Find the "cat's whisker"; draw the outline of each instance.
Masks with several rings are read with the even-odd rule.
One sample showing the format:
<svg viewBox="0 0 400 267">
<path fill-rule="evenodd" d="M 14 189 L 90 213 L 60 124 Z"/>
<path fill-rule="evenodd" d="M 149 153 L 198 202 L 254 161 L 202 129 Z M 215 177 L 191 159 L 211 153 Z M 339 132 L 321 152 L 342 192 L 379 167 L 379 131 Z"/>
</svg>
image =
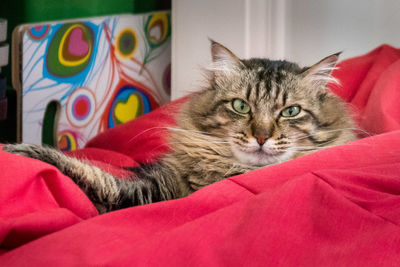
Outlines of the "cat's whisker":
<svg viewBox="0 0 400 267">
<path fill-rule="evenodd" d="M 214 135 L 212 135 L 208 132 L 201 131 L 195 130 L 189 130 L 180 128 L 170 127 L 165 127 L 166 129 L 174 131 L 179 131 L 184 132 L 188 133 L 187 132 L 204 136 L 210 137 L 216 139 L 222 139 Z"/>
<path fill-rule="evenodd" d="M 179 128 L 167 126 L 161 127 L 163 126 L 160 126 L 156 127 L 152 127 L 147 129 L 143 131 L 131 138 L 128 142 L 129 143 L 133 141 L 140 136 L 150 131 L 158 129 L 159 131 L 156 132 L 165 131 L 179 131 L 189 133 L 194 135 L 203 137 L 211 139 L 219 139 L 223 140 L 224 139 L 215 136 L 211 136 L 210 133 L 200 131 L 181 129 L 183 128 Z"/>
<path fill-rule="evenodd" d="M 213 141 L 215 142 L 211 141 L 189 141 L 185 142 L 181 141 L 183 142 L 169 142 L 169 144 L 230 144 L 230 142 L 226 141 Z"/>
<path fill-rule="evenodd" d="M 363 147 L 371 147 L 375 145 L 371 144 L 361 144 L 355 143 L 357 144 L 351 143 L 346 143 L 339 145 L 342 146 L 351 146 L 360 147 L 358 146 Z M 334 147 L 336 146 L 332 146 L 330 147 Z"/>
<path fill-rule="evenodd" d="M 329 133 L 342 131 L 351 130 L 355 131 L 359 131 L 369 136 L 371 136 L 373 135 L 364 130 L 359 128 L 353 127 L 349 128 L 344 128 L 329 130 L 319 130 L 318 132 L 312 133 L 308 135 L 302 135 L 291 137 L 292 140 L 297 141 L 310 137 L 314 136 L 321 133 Z"/>
<path fill-rule="evenodd" d="M 321 145 L 318 145 L 314 146 L 294 146 L 289 149 L 291 149 L 295 151 L 303 152 L 316 151 L 314 152 L 321 150 L 334 147 L 340 147 L 337 145 L 325 146 Z M 366 146 L 370 147 L 374 145 L 366 144 L 358 144 L 348 143 L 345 143 L 340 145 L 341 146 L 354 146 L 352 147 Z"/>
<path fill-rule="evenodd" d="M 152 127 L 145 130 L 132 137 L 132 138 L 128 140 L 128 144 L 129 143 L 133 141 L 140 136 L 150 131 L 157 129 L 163 129 L 165 131 L 169 130 L 166 128 L 168 127 L 163 127 L 160 126 L 156 127 Z"/>
<path fill-rule="evenodd" d="M 213 148 L 225 148 L 230 147 L 230 143 L 229 142 L 223 143 L 225 142 L 218 142 L 220 143 L 206 141 L 202 142 L 195 142 L 191 141 L 185 142 L 181 141 L 183 142 L 168 142 L 168 145 L 189 144 L 187 145 L 193 144 L 200 145 L 204 145 L 213 144 Z M 161 147 L 165 146 L 167 144 L 161 144 L 163 145 L 159 145 L 152 148 L 151 151 L 156 151 Z M 174 147 L 173 145 L 172 147 Z"/>
</svg>

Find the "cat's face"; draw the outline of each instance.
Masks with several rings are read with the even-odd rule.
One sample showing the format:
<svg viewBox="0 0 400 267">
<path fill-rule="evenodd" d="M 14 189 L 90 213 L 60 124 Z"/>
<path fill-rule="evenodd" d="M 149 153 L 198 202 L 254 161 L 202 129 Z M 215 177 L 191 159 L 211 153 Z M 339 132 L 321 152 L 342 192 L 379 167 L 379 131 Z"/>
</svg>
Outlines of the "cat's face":
<svg viewBox="0 0 400 267">
<path fill-rule="evenodd" d="M 338 55 L 333 55 L 324 59 L 309 69 L 301 69 L 298 65 L 284 61 L 271 61 L 263 59 L 240 60 L 227 49 L 218 43 L 212 43 L 213 64 L 211 69 L 212 75 L 210 88 L 194 97 L 191 102 L 192 109 L 191 114 L 197 129 L 227 141 L 235 157 L 242 163 L 258 166 L 262 166 L 279 163 L 326 147 L 343 143 L 352 140 L 354 136 L 351 130 L 352 122 L 342 101 L 327 90 L 326 86 L 327 82 L 333 80 L 330 73 L 337 60 Z"/>
</svg>

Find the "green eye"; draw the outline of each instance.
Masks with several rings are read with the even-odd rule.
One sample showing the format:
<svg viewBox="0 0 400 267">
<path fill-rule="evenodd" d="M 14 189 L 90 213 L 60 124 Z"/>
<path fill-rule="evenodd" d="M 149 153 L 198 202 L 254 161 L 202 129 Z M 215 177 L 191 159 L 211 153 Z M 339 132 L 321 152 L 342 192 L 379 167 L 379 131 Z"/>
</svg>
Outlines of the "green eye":
<svg viewBox="0 0 400 267">
<path fill-rule="evenodd" d="M 299 114 L 301 110 L 302 109 L 298 106 L 291 106 L 287 108 L 283 110 L 282 109 L 281 115 L 284 117 L 293 117 Z"/>
<path fill-rule="evenodd" d="M 235 111 L 239 113 L 246 114 L 250 112 L 250 107 L 244 100 L 238 99 L 234 99 L 232 102 L 232 106 Z"/>
</svg>

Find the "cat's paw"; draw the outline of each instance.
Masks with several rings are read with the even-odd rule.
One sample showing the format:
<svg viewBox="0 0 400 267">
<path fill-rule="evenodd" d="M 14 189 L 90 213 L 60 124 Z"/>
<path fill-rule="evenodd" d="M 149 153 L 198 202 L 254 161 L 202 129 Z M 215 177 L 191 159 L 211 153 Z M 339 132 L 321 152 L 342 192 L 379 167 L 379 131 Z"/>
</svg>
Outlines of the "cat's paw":
<svg viewBox="0 0 400 267">
<path fill-rule="evenodd" d="M 36 159 L 42 160 L 43 156 L 44 153 L 47 148 L 38 145 L 30 144 L 8 144 L 4 146 L 3 146 L 2 150 L 6 152 L 19 155 Z"/>
</svg>

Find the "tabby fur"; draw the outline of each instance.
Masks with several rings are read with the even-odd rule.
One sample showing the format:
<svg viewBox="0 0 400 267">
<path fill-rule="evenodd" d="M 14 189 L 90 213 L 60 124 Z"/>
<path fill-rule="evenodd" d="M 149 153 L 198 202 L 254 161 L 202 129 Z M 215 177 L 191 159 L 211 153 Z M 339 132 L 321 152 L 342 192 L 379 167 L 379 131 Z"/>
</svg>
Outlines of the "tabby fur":
<svg viewBox="0 0 400 267">
<path fill-rule="evenodd" d="M 339 145 L 355 139 L 353 120 L 349 114 L 345 103 L 327 89 L 328 82 L 337 82 L 331 75 L 340 54 L 334 54 L 307 68 L 300 68 L 297 64 L 286 61 L 276 61 L 255 58 L 247 60 L 241 60 L 225 47 L 217 42 L 211 41 L 212 64 L 207 70 L 208 82 L 207 87 L 191 95 L 177 116 L 178 126 L 170 129 L 171 133 L 169 143 L 171 151 L 155 162 L 131 168 L 132 176 L 128 179 L 120 179 L 96 167 L 65 155 L 54 148 L 27 144 L 14 144 L 6 145 L 3 150 L 44 161 L 55 166 L 63 173 L 71 178 L 87 195 L 102 213 L 127 207 L 184 197 L 201 188 L 223 179 L 269 165 L 276 164 L 332 146 Z M 235 108 L 234 101 L 238 101 L 239 108 L 249 112 L 238 112 Z M 291 115 L 300 110 L 296 116 Z"/>
</svg>

